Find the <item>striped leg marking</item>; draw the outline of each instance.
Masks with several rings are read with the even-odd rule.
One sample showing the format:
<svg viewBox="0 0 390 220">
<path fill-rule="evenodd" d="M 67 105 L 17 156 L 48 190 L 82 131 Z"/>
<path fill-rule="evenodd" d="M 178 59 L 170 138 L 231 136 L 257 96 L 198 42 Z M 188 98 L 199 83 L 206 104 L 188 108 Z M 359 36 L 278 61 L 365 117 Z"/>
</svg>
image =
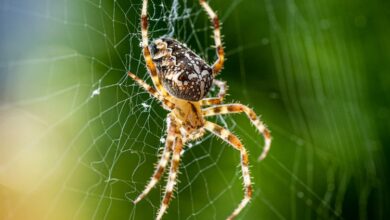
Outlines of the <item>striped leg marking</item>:
<svg viewBox="0 0 390 220">
<path fill-rule="evenodd" d="M 208 98 L 204 98 L 206 99 L 201 100 L 201 105 L 215 105 L 220 104 L 222 103 L 227 92 L 228 86 L 227 86 L 225 81 L 218 80 L 214 79 L 213 82 L 219 89 L 218 97 Z"/>
<path fill-rule="evenodd" d="M 204 129 L 201 129 L 198 133 L 194 134 L 190 134 L 186 136 L 188 137 L 183 138 L 183 144 L 185 144 L 190 141 L 193 141 L 199 139 L 204 136 L 205 132 Z"/>
<path fill-rule="evenodd" d="M 227 219 L 232 219 L 238 215 L 241 211 L 249 202 L 252 196 L 252 190 L 251 179 L 249 169 L 249 163 L 248 154 L 246 150 L 239 139 L 228 130 L 218 125 L 208 121 L 206 121 L 204 127 L 208 130 L 216 135 L 228 143 L 236 149 L 240 151 L 241 155 L 241 164 L 243 180 L 244 183 L 245 195 L 243 199 L 238 206 L 234 211 Z"/>
<path fill-rule="evenodd" d="M 135 204 L 137 203 L 145 197 L 158 182 L 161 178 L 164 172 L 166 166 L 169 160 L 171 154 L 172 148 L 175 138 L 177 131 L 177 126 L 175 123 L 171 122 L 171 118 L 168 118 L 167 122 L 168 124 L 168 133 L 167 138 L 164 149 L 159 162 L 156 167 L 155 171 L 151 179 L 147 185 L 144 190 L 133 202 Z"/>
<path fill-rule="evenodd" d="M 224 62 L 224 55 L 225 57 L 224 51 L 221 40 L 220 27 L 220 25 L 218 17 L 216 14 L 205 0 L 199 0 L 201 5 L 204 9 L 210 18 L 213 24 L 214 30 L 214 38 L 216 49 L 218 55 L 218 59 L 217 60 L 213 65 L 213 72 L 214 76 L 216 75 L 222 70 Z"/>
<path fill-rule="evenodd" d="M 172 158 L 171 161 L 170 173 L 169 174 L 168 180 L 165 191 L 164 197 L 162 201 L 161 206 L 159 210 L 157 215 L 156 220 L 160 220 L 166 211 L 169 205 L 171 199 L 173 195 L 174 188 L 177 182 L 176 180 L 177 178 L 178 170 L 180 161 L 180 157 L 183 147 L 183 143 L 181 137 L 178 135 L 175 140 L 175 145 Z"/>
<path fill-rule="evenodd" d="M 143 53 L 145 61 L 154 85 L 157 90 L 165 97 L 170 97 L 169 93 L 168 93 L 162 85 L 160 79 L 158 78 L 156 66 L 152 60 L 150 52 L 148 46 L 148 23 L 147 10 L 148 0 L 143 0 L 143 5 L 141 15 L 141 29 L 142 41 Z"/>
<path fill-rule="evenodd" d="M 166 99 L 152 87 L 149 85 L 144 81 L 138 77 L 134 74 L 130 72 L 128 72 L 128 75 L 151 95 L 161 101 L 168 109 L 168 110 L 172 110 L 174 108 L 174 104 L 168 100 Z"/>
<path fill-rule="evenodd" d="M 225 104 L 227 105 L 223 105 L 212 107 L 207 108 L 203 110 L 203 114 L 205 117 L 223 114 L 235 113 L 239 113 L 243 112 L 247 115 L 251 122 L 255 125 L 257 129 L 263 136 L 265 141 L 265 145 L 261 154 L 258 159 L 259 160 L 263 160 L 267 155 L 270 149 L 271 145 L 271 137 L 270 132 L 266 126 L 259 118 L 253 110 L 244 105 L 240 104 Z"/>
</svg>

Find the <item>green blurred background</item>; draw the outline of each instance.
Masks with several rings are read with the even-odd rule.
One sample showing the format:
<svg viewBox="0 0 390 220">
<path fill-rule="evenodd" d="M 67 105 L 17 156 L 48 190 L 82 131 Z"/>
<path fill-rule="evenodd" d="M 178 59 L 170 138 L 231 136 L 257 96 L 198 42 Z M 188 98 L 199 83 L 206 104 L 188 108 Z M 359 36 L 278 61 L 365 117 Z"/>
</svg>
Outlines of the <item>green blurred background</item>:
<svg viewBox="0 0 390 220">
<path fill-rule="evenodd" d="M 217 10 L 222 22 L 227 61 L 223 73 L 218 77 L 227 81 L 230 87 L 227 102 L 240 102 L 254 108 L 272 131 L 273 145 L 269 155 L 263 162 L 257 163 L 263 141 L 244 115 L 237 115 L 210 119 L 228 128 L 242 139 L 250 153 L 252 174 L 254 183 L 254 199 L 237 219 L 388 219 L 390 203 L 388 169 L 390 165 L 387 159 L 390 154 L 390 2 L 382 0 L 367 1 L 305 0 L 239 0 L 233 1 L 211 0 L 210 5 Z M 165 181 L 158 185 L 145 200 L 134 206 L 131 202 L 143 189 L 153 171 L 166 129 L 165 120 L 167 112 L 125 75 L 130 70 L 151 83 L 146 71 L 140 49 L 140 11 L 142 2 L 133 0 L 36 0 L 0 1 L 0 219 L 153 219 L 159 207 Z M 194 143 L 183 154 L 177 193 L 164 219 L 224 219 L 231 213 L 243 196 L 238 153 L 213 136 L 207 135 L 203 141 Z M 163 35 L 171 35 L 186 43 L 210 63 L 215 59 L 210 23 L 196 0 L 153 0 L 149 6 L 151 40 Z"/>
</svg>

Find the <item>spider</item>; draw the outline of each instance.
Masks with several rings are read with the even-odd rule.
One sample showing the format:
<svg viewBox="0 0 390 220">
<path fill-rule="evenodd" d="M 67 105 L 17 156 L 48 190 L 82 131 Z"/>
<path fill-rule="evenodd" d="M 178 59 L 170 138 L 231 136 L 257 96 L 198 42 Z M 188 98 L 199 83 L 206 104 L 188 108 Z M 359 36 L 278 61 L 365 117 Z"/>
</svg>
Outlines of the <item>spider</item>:
<svg viewBox="0 0 390 220">
<path fill-rule="evenodd" d="M 135 204 L 142 200 L 158 182 L 162 176 L 167 165 L 170 161 L 170 169 L 164 195 L 156 219 L 161 219 L 168 207 L 176 184 L 181 153 L 184 145 L 188 142 L 202 137 L 207 130 L 225 141 L 241 153 L 241 169 L 244 187 L 244 197 L 228 219 L 234 219 L 248 203 L 252 196 L 251 178 L 248 166 L 248 153 L 239 139 L 228 130 L 212 122 L 206 120 L 206 117 L 232 113 L 245 113 L 251 122 L 264 137 L 265 145 L 259 159 L 261 160 L 265 158 L 270 148 L 271 142 L 270 132 L 252 109 L 242 104 L 222 104 L 227 90 L 226 82 L 215 79 L 223 67 L 224 61 L 224 51 L 221 40 L 219 19 L 216 14 L 205 0 L 199 0 L 201 5 L 212 21 L 215 45 L 218 58 L 212 66 L 208 65 L 203 59 L 192 51 L 184 44 L 172 38 L 162 37 L 155 40 L 149 46 L 148 31 L 148 19 L 147 10 L 148 0 L 143 0 L 141 15 L 141 29 L 143 54 L 148 71 L 155 87 L 149 85 L 131 72 L 127 72 L 129 76 L 152 96 L 161 102 L 163 108 L 169 111 L 167 118 L 167 136 L 164 149 L 153 175 L 143 191 L 133 202 Z M 217 97 L 205 98 L 213 84 L 220 88 Z"/>
</svg>

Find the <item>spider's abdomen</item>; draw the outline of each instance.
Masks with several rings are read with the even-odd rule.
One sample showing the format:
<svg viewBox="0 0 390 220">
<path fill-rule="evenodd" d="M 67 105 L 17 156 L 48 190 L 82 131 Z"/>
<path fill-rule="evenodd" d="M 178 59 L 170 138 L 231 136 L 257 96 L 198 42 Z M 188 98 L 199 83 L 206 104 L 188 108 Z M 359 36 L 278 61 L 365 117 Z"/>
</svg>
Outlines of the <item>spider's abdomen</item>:
<svg viewBox="0 0 390 220">
<path fill-rule="evenodd" d="M 155 41 L 151 46 L 151 50 L 152 56 L 158 70 L 159 76 L 163 85 L 170 94 L 178 98 L 190 101 L 198 101 L 206 96 L 212 84 L 213 79 L 212 68 L 201 58 L 192 51 L 185 45 L 173 39 L 167 38 L 162 38 Z"/>
</svg>

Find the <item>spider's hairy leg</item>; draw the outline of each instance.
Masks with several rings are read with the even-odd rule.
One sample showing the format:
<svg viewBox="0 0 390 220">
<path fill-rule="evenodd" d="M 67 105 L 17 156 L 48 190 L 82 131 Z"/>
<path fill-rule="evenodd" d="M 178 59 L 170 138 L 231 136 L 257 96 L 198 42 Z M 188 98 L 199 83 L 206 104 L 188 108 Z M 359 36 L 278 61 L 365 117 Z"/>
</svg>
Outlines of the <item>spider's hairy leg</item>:
<svg viewBox="0 0 390 220">
<path fill-rule="evenodd" d="M 214 38 L 216 50 L 218 57 L 217 61 L 213 64 L 213 72 L 214 76 L 218 74 L 221 71 L 223 67 L 225 54 L 224 55 L 224 50 L 222 45 L 220 29 L 220 24 L 219 19 L 217 15 L 205 0 L 199 0 L 200 3 L 210 18 L 213 24 L 214 30 Z"/>
<path fill-rule="evenodd" d="M 151 95 L 162 102 L 168 109 L 166 110 L 171 110 L 174 108 L 174 104 L 167 99 L 166 99 L 152 87 L 145 82 L 134 74 L 129 71 L 128 74 L 129 78 L 130 77 L 136 82 L 143 88 Z"/>
<path fill-rule="evenodd" d="M 271 137 L 270 132 L 266 126 L 260 119 L 253 110 L 246 106 L 241 104 L 224 104 L 226 105 L 221 105 L 207 108 L 203 109 L 203 114 L 205 117 L 223 114 L 235 113 L 239 113 L 243 112 L 247 115 L 251 122 L 255 125 L 258 130 L 263 136 L 265 141 L 265 145 L 261 154 L 258 159 L 263 160 L 267 155 L 270 149 L 271 145 Z"/>
<path fill-rule="evenodd" d="M 169 205 L 171 199 L 173 195 L 174 188 L 177 182 L 176 180 L 177 178 L 180 160 L 180 156 L 183 149 L 183 144 L 181 136 L 177 130 L 177 135 L 175 141 L 175 145 L 173 151 L 173 155 L 171 161 L 170 173 L 169 174 L 168 180 L 165 191 L 164 197 L 162 201 L 161 206 L 159 210 L 157 215 L 156 220 L 160 220 L 166 211 Z"/>
<path fill-rule="evenodd" d="M 133 202 L 135 204 L 137 203 L 145 197 L 150 191 L 158 182 L 161 178 L 164 172 L 166 166 L 170 158 L 171 153 L 173 144 L 174 142 L 177 131 L 177 126 L 175 122 L 170 118 L 172 117 L 168 117 L 167 121 L 168 127 L 168 132 L 166 141 L 163 153 L 162 152 L 160 160 L 157 165 L 154 173 L 151 179 L 143 191 Z"/>
<path fill-rule="evenodd" d="M 194 134 L 188 134 L 186 138 L 183 138 L 183 143 L 185 144 L 190 141 L 193 141 L 199 139 L 204 136 L 205 133 L 204 129 L 200 130 L 198 133 Z"/>
<path fill-rule="evenodd" d="M 153 83 L 156 89 L 165 97 L 170 97 L 169 93 L 168 93 L 162 85 L 160 80 L 158 76 L 156 67 L 153 61 L 152 60 L 151 54 L 148 45 L 148 21 L 147 10 L 148 0 L 143 0 L 143 3 L 141 15 L 141 30 L 142 40 L 143 54 L 146 64 L 147 67 L 151 76 Z"/>
<path fill-rule="evenodd" d="M 201 101 L 201 105 L 213 105 L 220 104 L 222 103 L 227 92 L 228 86 L 227 86 L 225 81 L 221 81 L 221 80 L 214 79 L 213 82 L 219 89 L 218 97 L 206 98 L 202 99 Z"/>
<path fill-rule="evenodd" d="M 228 143 L 234 148 L 240 151 L 241 157 L 241 163 L 242 173 L 245 191 L 245 195 L 243 199 L 238 206 L 234 211 L 228 218 L 230 220 L 237 216 L 241 211 L 249 202 L 252 196 L 252 191 L 251 178 L 249 170 L 249 163 L 248 154 L 246 150 L 239 139 L 229 131 L 221 126 L 211 122 L 206 121 L 204 127 L 208 130 L 222 139 Z"/>
</svg>

